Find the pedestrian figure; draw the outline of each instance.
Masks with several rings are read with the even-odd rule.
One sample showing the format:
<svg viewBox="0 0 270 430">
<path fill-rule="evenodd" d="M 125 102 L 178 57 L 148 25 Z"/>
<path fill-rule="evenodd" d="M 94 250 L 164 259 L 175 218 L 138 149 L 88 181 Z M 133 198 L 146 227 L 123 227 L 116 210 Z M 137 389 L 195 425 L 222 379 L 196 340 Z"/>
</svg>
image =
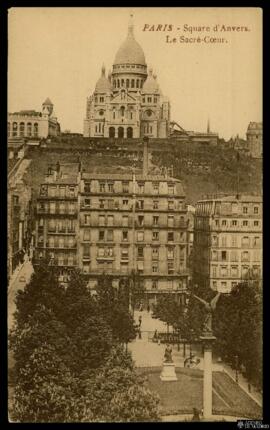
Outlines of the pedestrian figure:
<svg viewBox="0 0 270 430">
<path fill-rule="evenodd" d="M 143 338 L 142 337 L 141 335 L 141 331 L 140 328 L 138 333 L 139 335 L 139 339 Z"/>
<path fill-rule="evenodd" d="M 193 414 L 192 421 L 200 421 L 200 417 L 199 410 L 197 408 L 193 408 Z"/>
<path fill-rule="evenodd" d="M 158 335 L 157 330 L 155 330 L 153 338 L 154 341 L 157 341 L 158 339 Z"/>
<path fill-rule="evenodd" d="M 139 319 L 139 327 L 141 327 L 142 320 L 142 316 L 140 314 Z"/>
<path fill-rule="evenodd" d="M 158 345 L 160 345 L 160 337 L 158 335 Z"/>
<path fill-rule="evenodd" d="M 142 311 L 143 309 L 142 303 L 140 303 L 139 311 Z"/>
</svg>

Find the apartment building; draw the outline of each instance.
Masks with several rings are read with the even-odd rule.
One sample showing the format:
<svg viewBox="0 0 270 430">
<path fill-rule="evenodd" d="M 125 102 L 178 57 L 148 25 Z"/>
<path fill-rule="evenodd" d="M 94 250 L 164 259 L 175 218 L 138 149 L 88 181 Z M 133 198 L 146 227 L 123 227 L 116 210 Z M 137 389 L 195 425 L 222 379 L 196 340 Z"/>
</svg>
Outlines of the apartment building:
<svg viewBox="0 0 270 430">
<path fill-rule="evenodd" d="M 184 194 L 181 182 L 177 179 L 164 176 L 152 176 L 145 174 L 94 174 L 77 171 L 77 175 L 62 174 L 62 166 L 58 166 L 58 172 L 53 172 L 41 186 L 37 206 L 36 229 L 36 260 L 49 254 L 59 269 L 61 280 L 65 281 L 72 267 L 78 267 L 89 280 L 89 286 L 94 289 L 99 276 L 104 272 L 113 276 L 115 286 L 133 271 L 137 273 L 146 290 L 148 302 L 156 301 L 158 294 L 171 292 L 181 295 L 186 288 L 188 276 L 187 265 L 187 210 L 184 201 Z"/>
<path fill-rule="evenodd" d="M 9 186 L 7 204 L 8 202 L 7 221 L 8 228 L 7 231 L 8 235 L 7 239 L 8 247 L 8 277 L 10 278 L 12 274 L 18 265 L 23 262 L 24 256 L 26 252 L 29 253 L 31 238 L 31 234 L 33 229 L 32 222 L 33 217 L 32 210 L 32 197 L 31 188 L 21 180 L 11 180 Z"/>
<path fill-rule="evenodd" d="M 71 270 L 78 266 L 77 253 L 78 217 L 78 164 L 68 165 L 62 165 L 63 169 L 60 173 L 60 165 L 58 165 L 57 171 L 49 171 L 45 181 L 40 187 L 39 199 L 37 199 L 36 216 L 35 253 L 35 265 L 41 258 L 50 257 L 52 263 L 59 268 L 59 280 L 66 283 Z M 68 172 L 65 170 L 68 166 Z"/>
<path fill-rule="evenodd" d="M 248 277 L 253 278 L 262 276 L 262 196 L 251 196 L 241 195 L 237 196 L 215 197 L 203 200 L 197 202 L 194 223 L 193 274 L 195 283 L 200 283 L 208 287 L 225 293 L 230 292 L 232 287 Z"/>
</svg>

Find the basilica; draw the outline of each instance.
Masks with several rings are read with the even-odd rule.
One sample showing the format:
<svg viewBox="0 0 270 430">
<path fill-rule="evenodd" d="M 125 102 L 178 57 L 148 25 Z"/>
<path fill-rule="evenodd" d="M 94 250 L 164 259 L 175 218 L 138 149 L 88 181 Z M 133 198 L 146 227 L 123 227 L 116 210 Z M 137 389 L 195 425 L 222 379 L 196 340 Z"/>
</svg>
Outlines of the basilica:
<svg viewBox="0 0 270 430">
<path fill-rule="evenodd" d="M 163 96 L 157 81 L 157 76 L 153 73 L 152 69 L 147 69 L 144 52 L 134 37 L 134 27 L 131 20 L 128 27 L 128 33 L 126 39 L 117 51 L 114 62 L 112 71 L 106 76 L 105 66 L 103 66 L 93 94 L 87 98 L 86 118 L 84 121 L 84 137 L 91 137 L 122 138 L 140 138 L 144 136 L 155 138 L 165 138 L 169 136 L 170 130 L 170 104 L 168 99 Z"/>
</svg>

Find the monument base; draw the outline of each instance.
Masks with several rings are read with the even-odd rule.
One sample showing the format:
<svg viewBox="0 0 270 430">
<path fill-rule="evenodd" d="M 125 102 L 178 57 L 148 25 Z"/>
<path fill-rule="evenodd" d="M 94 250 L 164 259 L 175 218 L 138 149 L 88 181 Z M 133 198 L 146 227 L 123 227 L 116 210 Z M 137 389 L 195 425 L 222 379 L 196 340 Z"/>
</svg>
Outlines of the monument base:
<svg viewBox="0 0 270 430">
<path fill-rule="evenodd" d="M 163 362 L 163 368 L 161 373 L 160 378 L 162 381 L 177 381 L 177 378 L 175 370 L 175 364 L 172 362 Z"/>
</svg>

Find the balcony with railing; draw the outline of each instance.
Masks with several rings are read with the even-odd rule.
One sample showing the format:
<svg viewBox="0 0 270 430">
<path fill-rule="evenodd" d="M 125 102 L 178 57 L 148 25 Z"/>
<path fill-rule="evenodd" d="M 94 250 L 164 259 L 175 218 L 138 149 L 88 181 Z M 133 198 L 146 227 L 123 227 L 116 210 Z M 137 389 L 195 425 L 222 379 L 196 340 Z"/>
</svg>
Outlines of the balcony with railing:
<svg viewBox="0 0 270 430">
<path fill-rule="evenodd" d="M 76 242 L 70 243 L 51 243 L 47 241 L 46 243 L 45 241 L 45 248 L 52 249 L 56 251 L 65 250 L 76 250 L 77 248 L 77 244 Z M 41 243 L 40 241 L 39 243 Z"/>
<path fill-rule="evenodd" d="M 60 209 L 56 208 L 55 210 L 50 210 L 50 209 L 42 211 L 38 211 L 37 214 L 42 215 L 46 215 L 60 216 L 77 216 L 78 212 L 77 208 L 71 209 L 70 208 Z"/>
</svg>

